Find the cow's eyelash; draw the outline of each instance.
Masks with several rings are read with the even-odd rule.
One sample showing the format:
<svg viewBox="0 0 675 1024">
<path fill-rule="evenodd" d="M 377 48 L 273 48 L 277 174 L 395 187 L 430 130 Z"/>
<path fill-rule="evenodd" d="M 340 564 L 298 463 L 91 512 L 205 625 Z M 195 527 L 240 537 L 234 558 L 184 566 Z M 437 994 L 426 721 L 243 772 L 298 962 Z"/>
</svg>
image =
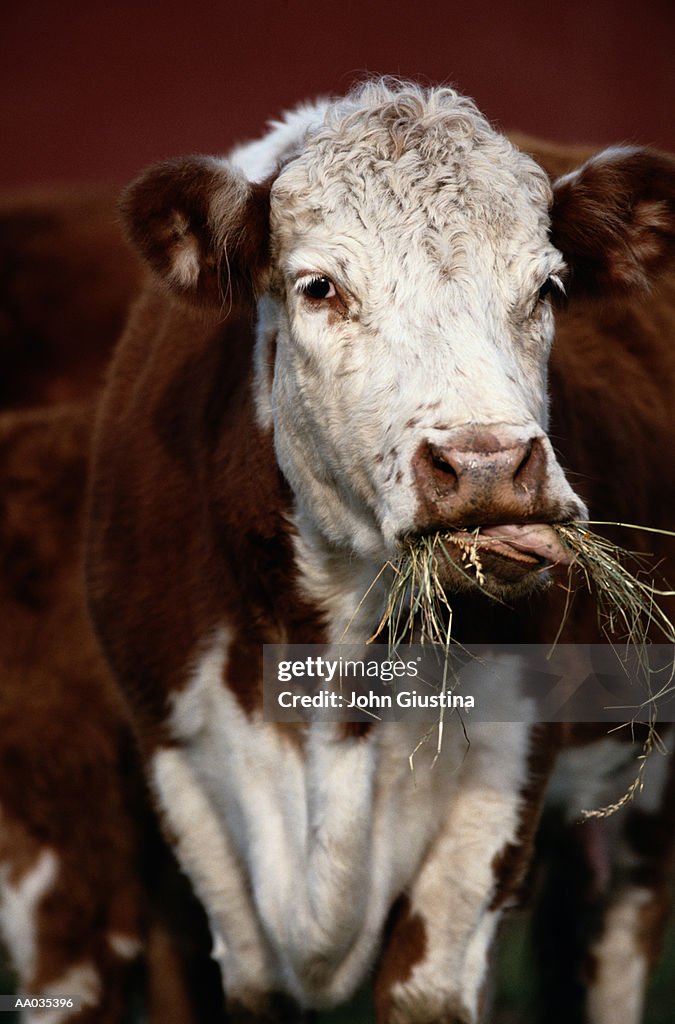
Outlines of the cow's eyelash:
<svg viewBox="0 0 675 1024">
<path fill-rule="evenodd" d="M 540 287 L 537 293 L 537 301 L 542 301 L 549 296 L 556 296 L 563 297 L 566 293 L 564 282 L 560 275 L 553 273 L 548 275 Z"/>
</svg>

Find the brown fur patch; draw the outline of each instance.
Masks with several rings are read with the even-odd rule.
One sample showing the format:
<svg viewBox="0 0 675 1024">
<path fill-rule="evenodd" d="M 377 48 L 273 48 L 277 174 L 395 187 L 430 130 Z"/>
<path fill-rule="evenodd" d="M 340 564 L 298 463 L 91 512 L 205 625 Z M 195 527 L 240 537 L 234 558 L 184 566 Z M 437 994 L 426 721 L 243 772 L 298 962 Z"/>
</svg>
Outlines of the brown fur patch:
<svg viewBox="0 0 675 1024">
<path fill-rule="evenodd" d="M 423 960 L 427 949 L 427 941 L 425 923 L 420 915 L 411 913 L 410 902 L 406 895 L 402 895 L 393 906 L 386 926 L 383 952 L 375 980 L 374 996 L 377 1024 L 384 1024 L 388 1021 L 391 1008 L 392 990 L 396 985 L 403 984 L 409 979 L 415 966 Z"/>
<path fill-rule="evenodd" d="M 276 464 L 271 435 L 257 428 L 251 390 L 253 310 L 239 306 L 224 323 L 210 322 L 171 302 L 164 293 L 149 294 L 142 302 L 117 353 L 99 421 L 92 492 L 89 558 L 93 613 L 107 653 L 133 703 L 145 743 L 167 742 L 163 726 L 168 692 L 184 687 L 191 663 L 204 639 L 215 627 L 226 624 L 233 636 L 226 682 L 247 712 L 261 705 L 261 644 L 278 642 L 321 642 L 324 627 L 319 612 L 308 605 L 294 586 L 295 572 L 288 516 L 292 505 L 288 488 Z M 125 383 L 131 376 L 143 385 L 130 392 Z"/>
<path fill-rule="evenodd" d="M 167 941 L 176 945 L 174 990 L 183 1002 L 198 1006 L 216 1007 L 221 982 L 210 956 L 210 937 L 193 953 L 186 945 L 199 928 L 193 900 L 181 916 L 178 937 L 176 919 L 177 891 L 187 887 L 159 836 L 148 802 L 127 708 L 100 655 L 86 611 L 81 560 L 84 490 L 93 409 L 76 405 L 0 415 L 0 559 L 7 571 L 0 577 L 0 672 L 0 860 L 14 882 L 32 868 L 41 850 L 52 849 L 59 860 L 56 882 L 39 906 L 36 925 L 37 971 L 33 985 L 50 982 L 75 965 L 90 963 L 101 978 L 101 1000 L 95 1008 L 81 1013 L 83 1024 L 118 1024 L 126 1009 L 129 984 L 138 982 L 135 965 L 120 958 L 108 944 L 111 932 L 142 940 L 151 908 L 161 907 Z M 151 948 L 146 966 L 151 985 L 160 967 Z M 6 556 L 17 549 L 23 553 L 20 563 Z M 211 1011 L 193 1019 L 221 1019 Z"/>
<path fill-rule="evenodd" d="M 42 850 L 42 844 L 31 835 L 23 821 L 15 819 L 7 814 L 6 810 L 0 804 L 0 864 L 7 870 L 6 880 L 10 885 L 15 886 L 34 868 Z"/>
<path fill-rule="evenodd" d="M 3 615 L 0 624 L 0 756 L 1 860 L 10 866 L 10 878 L 23 875 L 41 850 L 53 850 L 58 862 L 57 878 L 38 906 L 36 921 L 36 973 L 29 981 L 37 988 L 82 963 L 91 963 L 101 979 L 102 1000 L 91 1020 L 114 1021 L 120 1015 L 129 965 L 119 960 L 107 943 L 110 931 L 140 938 L 144 911 L 141 883 L 142 818 L 146 812 L 144 789 L 126 710 L 100 658 L 86 615 L 80 564 L 82 507 L 91 409 L 68 407 L 40 412 L 6 413 L 0 420 L 0 557 L 9 570 L 1 579 Z"/>
<path fill-rule="evenodd" d="M 529 867 L 547 782 L 560 748 L 561 730 L 557 724 L 541 724 L 533 728 L 530 738 L 530 748 L 528 756 L 528 779 L 521 793 L 521 808 L 515 840 L 506 844 L 504 848 L 495 858 L 492 865 L 495 878 L 495 887 L 489 910 L 494 911 L 509 904 L 518 897 Z"/>
<path fill-rule="evenodd" d="M 571 289 L 581 295 L 599 296 L 649 288 L 655 275 L 659 274 L 675 257 L 675 158 L 646 150 L 628 150 L 592 159 L 571 177 L 554 184 L 551 241 L 563 254 L 572 271 Z"/>
</svg>

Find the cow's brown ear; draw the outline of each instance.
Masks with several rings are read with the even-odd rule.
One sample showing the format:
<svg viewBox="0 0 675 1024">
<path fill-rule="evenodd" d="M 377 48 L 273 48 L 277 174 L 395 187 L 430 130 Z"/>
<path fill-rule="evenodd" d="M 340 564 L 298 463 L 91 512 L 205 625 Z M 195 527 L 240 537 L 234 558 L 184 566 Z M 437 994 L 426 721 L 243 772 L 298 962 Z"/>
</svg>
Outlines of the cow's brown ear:
<svg viewBox="0 0 675 1024">
<path fill-rule="evenodd" d="M 554 181 L 551 240 L 564 256 L 571 270 L 570 293 L 598 296 L 621 293 L 634 289 L 648 289 L 659 273 L 675 260 L 675 158 L 648 149 L 632 148 L 614 148 L 594 156 L 579 168 Z"/>
<path fill-rule="evenodd" d="M 269 186 L 253 185 L 223 160 L 207 157 L 187 157 L 160 163 L 150 168 L 126 189 L 120 202 L 129 237 L 156 273 L 174 291 L 194 301 L 211 305 L 222 306 L 262 290 L 269 263 Z"/>
</svg>

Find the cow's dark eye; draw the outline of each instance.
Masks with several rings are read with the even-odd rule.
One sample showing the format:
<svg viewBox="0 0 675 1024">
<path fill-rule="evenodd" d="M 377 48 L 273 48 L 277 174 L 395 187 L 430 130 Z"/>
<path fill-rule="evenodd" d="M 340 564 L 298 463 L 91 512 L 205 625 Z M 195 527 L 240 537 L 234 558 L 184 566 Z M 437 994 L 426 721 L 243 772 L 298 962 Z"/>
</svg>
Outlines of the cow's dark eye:
<svg viewBox="0 0 675 1024">
<path fill-rule="evenodd" d="M 313 300 L 317 301 L 329 299 L 336 295 L 336 291 L 332 281 L 327 276 L 317 275 L 312 277 L 302 278 L 298 283 L 298 290 L 305 296 Z"/>
<path fill-rule="evenodd" d="M 544 281 L 539 290 L 537 298 L 539 302 L 543 301 L 549 296 L 564 295 L 564 288 L 560 279 L 555 276 L 551 275 Z"/>
</svg>

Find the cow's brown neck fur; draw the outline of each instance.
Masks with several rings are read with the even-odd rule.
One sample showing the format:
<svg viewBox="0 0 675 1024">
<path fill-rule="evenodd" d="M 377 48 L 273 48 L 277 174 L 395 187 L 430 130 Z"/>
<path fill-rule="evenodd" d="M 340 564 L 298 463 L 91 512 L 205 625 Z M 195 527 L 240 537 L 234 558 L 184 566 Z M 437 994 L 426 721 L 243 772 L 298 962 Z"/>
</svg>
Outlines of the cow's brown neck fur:
<svg viewBox="0 0 675 1024">
<path fill-rule="evenodd" d="M 225 621 L 233 632 L 227 681 L 247 711 L 258 705 L 262 694 L 251 689 L 264 642 L 322 642 L 324 634 L 320 615 L 289 582 L 295 578 L 290 525 L 291 497 L 275 461 L 272 436 L 257 425 L 251 388 L 254 308 L 234 308 L 222 322 L 202 317 L 157 291 L 141 300 L 114 360 L 99 422 L 99 454 L 109 468 L 108 481 L 93 480 L 91 508 L 96 522 L 106 488 L 115 514 L 91 536 L 104 538 L 110 574 L 125 578 L 123 607 L 110 588 L 94 581 L 94 602 L 104 610 L 98 621 L 131 622 L 144 621 L 142 634 L 132 629 L 137 642 L 118 646 L 115 638 L 125 633 L 116 626 L 103 637 L 108 654 L 146 722 L 159 726 L 168 689 L 181 688 L 203 641 Z M 174 510 L 170 518 L 161 514 L 167 505 Z"/>
</svg>

